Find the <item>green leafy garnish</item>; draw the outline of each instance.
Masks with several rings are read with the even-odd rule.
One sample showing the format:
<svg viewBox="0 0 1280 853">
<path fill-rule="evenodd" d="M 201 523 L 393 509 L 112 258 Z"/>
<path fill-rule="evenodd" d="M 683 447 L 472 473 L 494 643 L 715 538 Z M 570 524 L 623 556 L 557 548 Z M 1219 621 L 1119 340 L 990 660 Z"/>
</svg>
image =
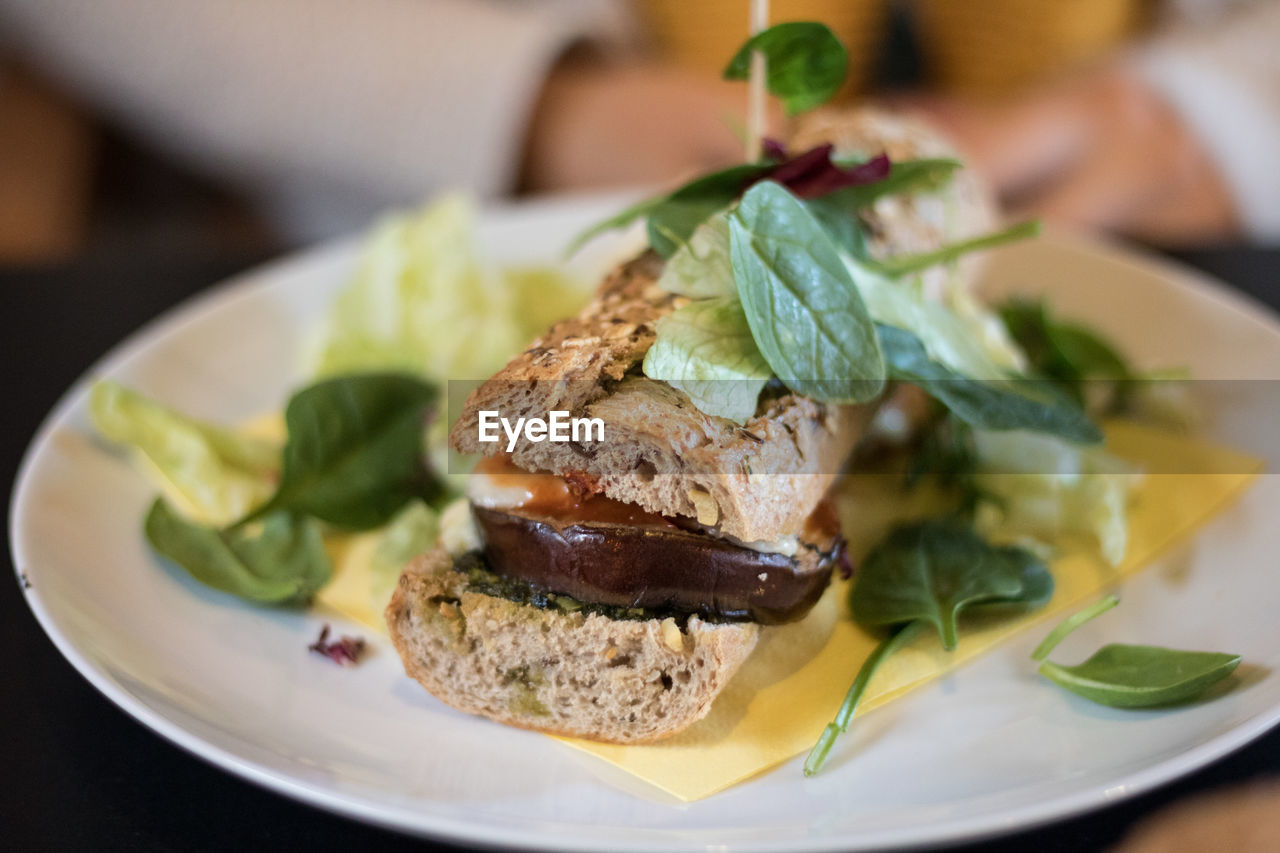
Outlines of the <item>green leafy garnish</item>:
<svg viewBox="0 0 1280 853">
<path fill-rule="evenodd" d="M 767 58 L 766 89 L 781 99 L 788 116 L 820 106 L 831 98 L 843 84 L 848 68 L 848 55 L 844 46 L 828 27 L 818 22 L 788 22 L 775 25 L 752 36 L 732 58 L 722 74 L 728 81 L 749 79 L 752 53 L 759 51 Z"/>
<path fill-rule="evenodd" d="M 878 260 L 869 258 L 862 260 L 865 265 L 885 275 L 899 277 L 930 267 L 951 262 L 966 254 L 1011 242 L 1037 236 L 1042 228 L 1036 219 L 1014 225 L 996 232 L 946 245 L 936 250 L 919 254 Z"/>
<path fill-rule="evenodd" d="M 693 302 L 657 320 L 655 341 L 645 355 L 643 369 L 646 376 L 664 381 L 687 394 L 699 410 L 707 414 L 723 417 L 741 424 L 755 414 L 759 393 L 774 373 L 757 347 L 741 304 L 736 298 L 721 297 Z"/>
<path fill-rule="evenodd" d="M 891 627 L 922 619 L 936 627 L 944 648 L 953 651 L 958 640 L 958 617 L 962 611 L 984 605 L 1016 603 L 1035 607 L 1046 602 L 1052 591 L 1052 579 L 1042 561 L 1031 552 L 1017 547 L 991 545 L 967 527 L 944 521 L 932 520 L 899 526 L 865 558 L 850 599 L 854 619 L 865 627 Z"/>
<path fill-rule="evenodd" d="M 112 380 L 96 382 L 89 396 L 89 409 L 94 427 L 108 440 L 130 446 L 150 463 L 168 494 L 204 521 L 216 524 L 229 524 L 269 498 L 281 466 L 281 448 L 273 442 L 256 439 L 179 414 Z"/>
<path fill-rule="evenodd" d="M 857 706 L 872 677 L 884 660 L 928 625 L 934 625 L 945 649 L 954 650 L 958 639 L 958 616 L 965 611 L 1007 607 L 1028 608 L 1041 606 L 1052 597 L 1053 579 L 1044 564 L 1033 553 L 1017 547 L 991 545 L 968 528 L 949 520 L 929 520 L 900 525 L 866 556 L 848 600 L 855 620 L 864 627 L 889 628 L 892 632 L 873 652 L 862 665 L 832 723 L 828 725 L 804 764 L 805 776 L 815 775 L 821 769 L 837 736 L 847 730 Z"/>
<path fill-rule="evenodd" d="M 1059 643 L 1080 626 L 1114 606 L 1118 600 L 1111 596 L 1097 604 L 1064 620 L 1033 652 L 1032 659 L 1040 662 L 1038 672 L 1061 686 L 1096 703 L 1116 708 L 1146 708 L 1170 705 L 1191 700 L 1232 673 L 1242 660 L 1239 655 L 1211 652 L 1189 651 L 1142 645 L 1107 644 L 1079 665 L 1069 666 L 1054 663 L 1045 659 Z"/>
<path fill-rule="evenodd" d="M 731 204 L 750 183 L 758 179 L 772 168 L 772 164 L 743 164 L 706 175 L 683 186 L 663 198 L 648 209 L 647 235 L 652 248 L 664 257 L 670 258 L 684 242 L 688 240 L 696 228 L 714 214 Z"/>
<path fill-rule="evenodd" d="M 804 776 L 814 776 L 824 764 L 837 737 L 848 730 L 858 705 L 872 678 L 882 662 L 913 639 L 927 623 L 915 620 L 892 632 L 875 648 L 859 670 L 832 722 L 828 723 L 820 737 L 806 758 L 803 768 Z"/>
<path fill-rule="evenodd" d="M 657 285 L 668 292 L 694 299 L 703 299 L 717 297 L 736 297 L 737 293 L 730 256 L 730 230 L 727 213 L 713 216 L 697 227 L 687 241 L 667 260 Z"/>
<path fill-rule="evenodd" d="M 905 330 L 878 323 L 879 340 L 890 378 L 911 382 L 943 404 L 960 420 L 978 428 L 992 430 L 1027 430 L 1050 433 L 1074 442 L 1088 444 L 1102 442 L 1102 433 L 1077 404 L 1047 382 L 1024 379 L 977 379 L 968 377 L 931 359 L 923 344 L 917 336 Z"/>
<path fill-rule="evenodd" d="M 187 521 L 174 512 L 162 498 L 157 498 L 147 514 L 144 527 L 147 538 L 154 550 L 176 563 L 205 585 L 257 602 L 275 604 L 303 602 L 328 581 L 332 568 L 315 521 L 284 511 L 269 513 L 255 529 L 244 527 L 224 531 Z"/>
<path fill-rule="evenodd" d="M 423 436 L 428 410 L 437 397 L 434 387 L 411 376 L 390 373 L 355 374 L 323 380 L 295 393 L 284 412 L 288 433 L 280 485 L 273 497 L 244 521 L 281 509 L 308 514 L 334 525 L 363 530 L 385 523 L 412 497 L 434 498 L 442 487 L 423 462 Z"/>
<path fill-rule="evenodd" d="M 1029 366 L 1035 373 L 1057 383 L 1084 405 L 1086 401 L 1086 383 L 1092 380 L 1110 380 L 1116 383 L 1115 394 L 1123 393 L 1127 381 L 1136 378 L 1122 355 L 1093 331 L 1082 326 L 1053 318 L 1043 301 L 1014 298 L 999 306 L 999 314 L 1014 339 L 1027 355 Z M 1114 399 L 1108 402 L 1109 407 L 1120 401 Z"/>
<path fill-rule="evenodd" d="M 850 403 L 872 399 L 884 389 L 885 364 L 870 315 L 832 241 L 804 205 L 777 183 L 762 182 L 747 192 L 730 218 L 733 275 L 754 340 L 775 374 L 792 390 L 824 401 Z"/>
<path fill-rule="evenodd" d="M 478 215 L 474 202 L 457 194 L 444 194 L 419 211 L 390 215 L 378 223 L 365 240 L 358 263 L 345 287 L 338 293 L 308 339 L 307 367 L 316 378 L 370 371 L 404 371 L 443 385 L 447 380 L 489 377 L 551 324 L 576 311 L 589 299 L 588 281 L 577 281 L 549 267 L 501 269 L 484 262 L 478 247 Z"/>
</svg>

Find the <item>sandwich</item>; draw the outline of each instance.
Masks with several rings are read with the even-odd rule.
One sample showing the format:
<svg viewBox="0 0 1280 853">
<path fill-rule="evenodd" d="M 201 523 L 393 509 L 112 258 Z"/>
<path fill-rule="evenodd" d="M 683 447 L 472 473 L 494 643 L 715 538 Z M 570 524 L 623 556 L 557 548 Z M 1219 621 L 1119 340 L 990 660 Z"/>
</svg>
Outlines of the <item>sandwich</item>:
<svg viewBox="0 0 1280 853">
<path fill-rule="evenodd" d="M 611 273 L 582 312 L 558 323 L 469 396 L 449 435 L 454 450 L 483 456 L 470 479 L 466 500 L 447 511 L 441 546 L 415 559 L 403 572 L 385 613 L 391 637 L 408 675 L 450 706 L 506 724 L 561 735 L 634 745 L 669 737 L 702 718 L 754 649 L 762 631 L 782 631 L 807 615 L 847 559 L 827 490 L 892 393 L 855 403 L 817 400 L 774 379 L 764 384 L 752 414 L 741 421 L 703 411 L 680 385 L 653 378 L 642 369 L 660 323 L 690 301 L 660 286 L 666 260 L 650 248 Z M 857 151 L 895 150 L 900 157 L 931 155 L 941 143 L 915 125 L 860 111 L 834 124 L 855 137 Z M 499 441 L 484 440 L 484 418 L 497 412 L 509 422 L 547 418 L 552 411 L 603 424 L 604 440 L 541 441 L 527 430 Z M 958 236 L 911 209 L 909 200 L 890 210 L 865 210 L 864 223 L 885 253 L 894 251 L 891 216 L 911 220 L 901 230 L 917 250 Z M 992 219 L 981 195 L 963 182 L 946 203 L 946 220 L 984 224 Z"/>
</svg>

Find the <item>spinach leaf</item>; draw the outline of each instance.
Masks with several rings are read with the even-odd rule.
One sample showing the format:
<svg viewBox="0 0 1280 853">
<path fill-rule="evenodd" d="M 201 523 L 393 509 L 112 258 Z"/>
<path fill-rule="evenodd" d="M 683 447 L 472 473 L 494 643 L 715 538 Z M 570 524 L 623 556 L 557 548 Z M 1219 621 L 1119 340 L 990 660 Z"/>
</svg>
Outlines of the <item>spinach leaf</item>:
<svg viewBox="0 0 1280 853">
<path fill-rule="evenodd" d="M 273 512 L 263 518 L 260 531 L 250 532 L 246 527 L 222 531 L 186 521 L 173 511 L 162 498 L 157 498 L 146 516 L 144 530 L 152 548 L 184 569 L 203 584 L 253 601 L 268 603 L 292 603 L 304 601 L 330 579 L 331 567 L 317 523 L 285 511 Z"/>
<path fill-rule="evenodd" d="M 773 163 L 758 164 L 742 164 L 703 176 L 679 188 L 648 209 L 647 232 L 650 244 L 663 257 L 670 258 L 682 244 L 687 241 L 698 226 L 714 214 L 731 204 L 749 185 L 773 168 Z"/>
<path fill-rule="evenodd" d="M 749 78 L 752 53 L 761 51 L 767 57 L 766 88 L 781 99 L 789 116 L 818 106 L 830 99 L 843 84 L 848 68 L 848 54 L 842 43 L 825 25 L 814 22 L 788 22 L 775 25 L 752 36 L 732 58 L 722 74 L 727 80 L 745 80 Z"/>
<path fill-rule="evenodd" d="M 805 205 L 778 184 L 766 181 L 751 187 L 730 217 L 731 239 L 730 253 L 735 281 L 755 343 L 775 374 L 792 390 L 828 402 L 851 403 L 872 399 L 884 389 L 885 365 L 871 317 L 833 242 Z"/>
<path fill-rule="evenodd" d="M 1019 547 L 990 545 L 970 528 L 946 521 L 930 520 L 899 526 L 867 555 L 849 599 L 854 619 L 865 627 L 888 627 L 921 620 L 935 625 L 945 650 L 954 650 L 958 637 L 957 619 L 962 611 L 981 606 L 999 605 L 1040 606 L 1052 595 L 1052 578 L 1044 564 L 1032 553 Z"/>
<path fill-rule="evenodd" d="M 975 379 L 967 377 L 931 359 L 919 338 L 909 331 L 884 324 L 876 324 L 889 378 L 913 383 L 944 405 L 960 420 L 977 428 L 993 430 L 1028 430 L 1053 434 L 1077 443 L 1088 444 L 1102 442 L 1102 433 L 1077 404 L 1047 381 L 1026 379 Z"/>
<path fill-rule="evenodd" d="M 1053 579 L 1044 564 L 1029 551 L 1014 547 L 992 545 L 979 537 L 972 529 L 949 520 L 932 519 L 898 526 L 866 556 L 848 600 L 855 620 L 865 627 L 889 627 L 892 631 L 862 664 L 833 721 L 827 726 L 807 758 L 804 767 L 806 777 L 819 773 L 837 736 L 847 730 L 861 698 L 882 662 L 931 623 L 938 631 L 943 647 L 950 651 L 957 646 L 958 616 L 963 610 L 1008 607 L 1028 608 L 1041 606 L 1053 596 Z"/>
<path fill-rule="evenodd" d="M 434 387 L 408 375 L 390 373 L 352 374 L 320 381 L 296 393 L 289 401 L 285 414 L 288 437 L 284 450 L 282 479 L 274 496 L 244 521 L 253 520 L 280 509 L 308 514 L 333 525 L 365 530 L 387 522 L 410 498 L 419 497 L 429 501 L 441 494 L 444 488 L 424 463 L 423 436 L 428 410 L 437 397 Z"/>
<path fill-rule="evenodd" d="M 822 226 L 838 248 L 856 259 L 863 259 L 869 256 L 865 228 L 857 217 L 856 210 L 848 207 L 839 197 L 840 191 L 825 196 L 809 199 L 804 202 L 813 216 Z"/>
<path fill-rule="evenodd" d="M 1112 596 L 1064 620 L 1032 653 L 1033 660 L 1040 661 L 1039 672 L 1061 686 L 1096 703 L 1119 708 L 1144 708 L 1168 705 L 1190 700 L 1231 674 L 1242 661 L 1239 655 L 1211 652 L 1189 651 L 1142 645 L 1107 644 L 1079 665 L 1069 666 L 1054 663 L 1045 659 L 1063 639 L 1080 626 L 1114 606 L 1119 600 Z"/>
<path fill-rule="evenodd" d="M 1057 384 L 1083 405 L 1086 401 L 1086 385 L 1093 380 L 1110 384 L 1102 409 L 1115 410 L 1123 407 L 1126 395 L 1138 378 L 1120 353 L 1098 335 L 1085 327 L 1053 318 L 1043 301 L 1014 298 L 999 306 L 999 314 L 1013 338 L 1028 356 L 1030 370 Z"/>
</svg>

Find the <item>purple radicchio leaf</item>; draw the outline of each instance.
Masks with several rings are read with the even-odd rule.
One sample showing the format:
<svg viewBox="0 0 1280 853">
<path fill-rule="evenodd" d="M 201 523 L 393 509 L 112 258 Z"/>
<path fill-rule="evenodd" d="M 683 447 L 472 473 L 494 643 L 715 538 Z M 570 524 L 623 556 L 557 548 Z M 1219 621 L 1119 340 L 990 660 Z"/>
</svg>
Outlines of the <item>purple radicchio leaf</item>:
<svg viewBox="0 0 1280 853">
<path fill-rule="evenodd" d="M 365 649 L 365 642 L 363 638 L 344 636 L 333 642 L 329 642 L 330 626 L 326 623 L 322 628 L 316 642 L 308 646 L 308 650 L 322 655 L 342 666 L 353 666 L 357 664 Z"/>
<path fill-rule="evenodd" d="M 865 162 L 849 168 L 843 168 L 832 160 L 833 145 L 827 143 L 787 159 L 785 150 L 775 142 L 769 156 L 780 154 L 784 159 L 760 178 L 775 181 L 783 185 L 797 197 L 803 199 L 817 198 L 847 187 L 864 185 L 876 182 L 888 177 L 891 167 L 889 158 L 882 153 Z"/>
</svg>

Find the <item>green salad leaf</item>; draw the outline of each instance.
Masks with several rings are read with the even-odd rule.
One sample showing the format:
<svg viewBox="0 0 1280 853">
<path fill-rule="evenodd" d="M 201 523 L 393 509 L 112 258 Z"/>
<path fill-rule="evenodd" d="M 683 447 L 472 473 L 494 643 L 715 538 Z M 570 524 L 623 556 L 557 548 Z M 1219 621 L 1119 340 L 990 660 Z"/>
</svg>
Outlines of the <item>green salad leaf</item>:
<svg viewBox="0 0 1280 853">
<path fill-rule="evenodd" d="M 1118 600 L 1112 596 L 1065 620 L 1034 650 L 1032 657 L 1040 663 L 1038 672 L 1061 686 L 1096 703 L 1119 708 L 1147 708 L 1171 705 L 1194 699 L 1209 687 L 1230 675 L 1242 661 L 1239 655 L 1213 652 L 1187 651 L 1143 645 L 1107 644 L 1078 665 L 1061 665 L 1047 660 L 1048 655 L 1067 636 L 1081 625 L 1114 606 Z"/>
<path fill-rule="evenodd" d="M 727 418 L 741 424 L 755 414 L 759 394 L 774 372 L 756 346 L 742 304 L 735 298 L 721 297 L 693 302 L 657 320 L 655 341 L 645 355 L 643 369 L 647 377 L 664 381 L 687 394 L 699 410 L 707 414 Z"/>
<path fill-rule="evenodd" d="M 220 525 L 231 523 L 271 497 L 281 466 L 281 448 L 273 442 L 256 439 L 182 415 L 108 379 L 95 384 L 89 396 L 89 411 L 94 426 L 104 438 L 129 446 L 145 459 L 170 498 L 179 501 L 201 520 Z"/>
<path fill-rule="evenodd" d="M 748 185 L 772 169 L 772 163 L 738 165 L 697 178 L 674 191 L 648 209 L 647 234 L 651 247 L 664 257 L 670 258 L 704 221 L 733 203 Z"/>
<path fill-rule="evenodd" d="M 827 26 L 815 22 L 788 22 L 775 25 L 752 36 L 732 58 L 722 74 L 727 80 L 745 80 L 749 78 L 752 53 L 762 52 L 767 60 L 766 89 L 781 99 L 788 116 L 820 106 L 831 98 L 843 84 L 848 70 L 848 55 L 844 46 Z"/>
<path fill-rule="evenodd" d="M 884 389 L 885 366 L 872 319 L 834 244 L 809 210 L 779 184 L 765 181 L 751 188 L 730 216 L 733 277 L 755 342 L 775 374 L 792 390 L 828 402 L 859 402 L 872 399 Z"/>
<path fill-rule="evenodd" d="M 412 373 L 442 384 L 448 380 L 488 378 L 552 323 L 577 311 L 589 297 L 587 286 L 549 268 L 499 270 L 481 261 L 477 245 L 477 215 L 473 201 L 452 193 L 439 198 L 419 212 L 389 216 L 378 224 L 367 238 L 352 278 L 333 300 L 329 310 L 308 341 L 307 364 L 314 376 L 334 376 L 361 371 L 390 370 Z"/>
<path fill-rule="evenodd" d="M 1043 605 L 1052 593 L 1052 578 L 1042 561 L 1031 552 L 1015 546 L 994 546 L 966 527 L 937 519 L 898 526 L 867 555 L 849 599 L 854 619 L 865 627 L 891 627 L 922 619 L 936 627 L 945 650 L 954 650 L 958 639 L 958 616 L 966 609 L 997 604 Z"/>
<path fill-rule="evenodd" d="M 318 382 L 292 395 L 284 414 L 288 431 L 281 482 L 273 497 L 245 521 L 282 509 L 308 514 L 334 525 L 365 530 L 387 522 L 411 497 L 434 498 L 442 491 L 440 483 L 423 463 L 423 435 L 429 411 L 437 398 L 434 387 L 406 374 L 374 373 L 336 377 Z"/>
<path fill-rule="evenodd" d="M 981 507 L 975 522 L 985 534 L 1007 537 L 1031 537 L 1055 544 L 1074 538 L 1095 541 L 1101 554 L 1112 565 L 1120 565 L 1128 549 L 1128 506 L 1143 477 L 1139 470 L 1098 446 L 1079 446 L 1051 434 L 1022 431 L 974 431 L 973 440 L 977 461 L 973 484 L 993 505 Z"/>
<path fill-rule="evenodd" d="M 203 584 L 259 603 L 282 604 L 303 602 L 328 581 L 332 570 L 318 526 L 314 521 L 283 511 L 268 513 L 258 525 L 224 530 L 204 526 L 183 519 L 161 498 L 157 498 L 146 516 L 144 527 L 147 538 L 154 550 L 177 564 Z"/>
<path fill-rule="evenodd" d="M 879 323 L 876 327 L 890 378 L 911 382 L 946 406 L 958 419 L 975 427 L 990 430 L 1028 430 L 1053 434 L 1077 443 L 1099 443 L 1103 437 L 1101 432 L 1076 403 L 1046 382 L 1024 379 L 970 378 L 931 359 L 919 337 L 908 331 Z"/>
<path fill-rule="evenodd" d="M 875 648 L 859 670 L 845 696 L 833 721 L 827 724 L 818 741 L 807 756 L 803 768 L 804 776 L 814 776 L 821 770 L 838 736 L 848 730 L 861 699 L 880 665 L 895 652 L 911 641 L 927 624 L 917 619 L 893 631 Z"/>
<path fill-rule="evenodd" d="M 834 718 L 810 752 L 803 767 L 806 777 L 819 773 L 838 735 L 847 731 L 857 707 L 874 674 L 884 660 L 931 624 L 937 631 L 945 649 L 953 651 L 958 641 L 958 619 L 962 611 L 1039 607 L 1051 600 L 1054 582 L 1044 563 L 1026 549 L 989 544 L 971 529 L 951 519 L 933 519 L 902 524 L 895 529 L 865 557 L 848 600 L 854 618 L 862 627 L 890 629 L 890 633 L 863 663 Z"/>
<path fill-rule="evenodd" d="M 657 284 L 666 291 L 694 299 L 737 296 L 730 254 L 730 229 L 727 213 L 713 216 L 697 227 L 689 238 L 668 260 Z"/>
<path fill-rule="evenodd" d="M 882 259 L 867 258 L 862 262 L 884 275 L 900 277 L 931 267 L 949 263 L 969 253 L 1036 236 L 1040 233 L 1041 227 L 1039 221 L 1034 220 L 1016 224 L 1002 230 L 949 244 L 925 253 Z"/>
<path fill-rule="evenodd" d="M 1107 342 L 1091 330 L 1079 325 L 1053 319 L 1045 302 L 1015 297 L 999 305 L 999 314 L 1015 340 L 1027 355 L 1030 368 L 1039 375 L 1059 383 L 1081 402 L 1085 402 L 1084 383 L 1091 379 L 1124 380 L 1135 378 L 1124 357 Z"/>
</svg>

